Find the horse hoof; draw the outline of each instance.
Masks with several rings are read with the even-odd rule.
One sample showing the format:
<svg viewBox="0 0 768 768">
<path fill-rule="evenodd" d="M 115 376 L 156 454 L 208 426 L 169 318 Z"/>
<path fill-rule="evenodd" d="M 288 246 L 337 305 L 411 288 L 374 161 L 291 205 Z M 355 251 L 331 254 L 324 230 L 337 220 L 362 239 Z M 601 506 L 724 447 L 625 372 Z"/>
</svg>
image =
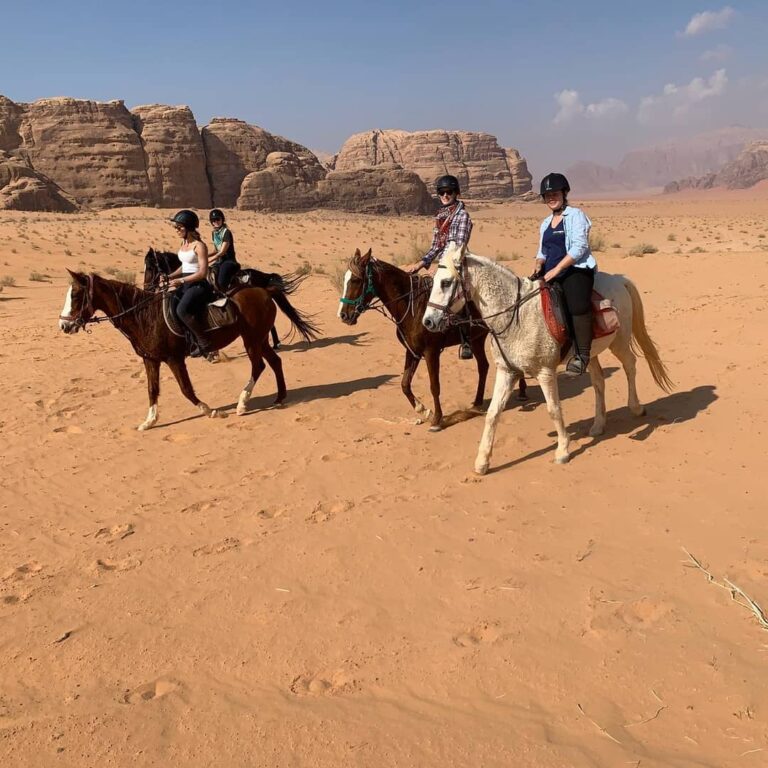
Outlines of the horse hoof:
<svg viewBox="0 0 768 768">
<path fill-rule="evenodd" d="M 424 422 L 424 420 L 420 418 L 418 418 L 413 422 L 415 426 L 422 425 Z"/>
<path fill-rule="evenodd" d="M 137 427 L 137 431 L 145 431 L 153 427 L 154 426 L 154 422 L 144 422 Z"/>
<path fill-rule="evenodd" d="M 529 397 L 525 394 L 518 394 L 517 396 L 517 400 L 523 402 L 529 401 Z"/>
<path fill-rule="evenodd" d="M 438 424 L 439 425 L 433 425 L 429 427 L 429 432 L 439 432 L 443 430 L 442 426 Z"/>
<path fill-rule="evenodd" d="M 555 463 L 561 465 L 566 464 L 569 462 L 570 458 L 567 454 L 566 456 L 560 457 L 556 457 L 555 459 Z"/>
<path fill-rule="evenodd" d="M 593 426 L 589 431 L 589 437 L 597 437 L 601 436 L 604 432 L 604 427 L 599 427 Z"/>
<path fill-rule="evenodd" d="M 487 474 L 489 468 L 489 464 L 482 464 L 480 465 L 476 465 L 474 469 L 475 474 L 483 476 Z"/>
<path fill-rule="evenodd" d="M 632 414 L 637 417 L 641 417 L 646 415 L 646 410 L 644 407 L 640 406 L 640 407 L 636 409 L 632 409 Z"/>
<path fill-rule="evenodd" d="M 245 407 L 238 407 L 236 410 L 236 415 L 239 416 L 245 415 L 247 412 L 247 408 Z"/>
<path fill-rule="evenodd" d="M 215 419 L 213 418 L 218 418 L 222 419 L 227 418 L 228 414 L 224 411 L 221 411 L 217 409 L 213 409 L 210 413 L 210 418 Z"/>
</svg>

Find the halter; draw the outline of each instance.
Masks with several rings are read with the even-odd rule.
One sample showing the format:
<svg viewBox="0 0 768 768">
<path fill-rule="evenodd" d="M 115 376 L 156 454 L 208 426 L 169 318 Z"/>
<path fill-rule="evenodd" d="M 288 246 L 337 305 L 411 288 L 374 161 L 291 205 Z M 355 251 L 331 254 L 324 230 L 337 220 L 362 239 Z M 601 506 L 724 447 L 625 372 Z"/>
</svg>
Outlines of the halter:
<svg viewBox="0 0 768 768">
<path fill-rule="evenodd" d="M 454 308 L 462 299 L 465 306 L 469 300 L 469 294 L 466 287 L 463 271 L 463 266 L 464 262 L 462 258 L 458 268 L 455 271 L 458 278 L 454 284 L 446 304 L 440 304 L 430 301 L 427 303 L 427 307 L 439 310 L 447 315 L 449 324 L 457 324 L 468 321 L 460 321 Z M 439 263 L 437 269 L 449 269 L 447 265 Z M 455 296 L 458 290 L 460 294 Z"/>
<path fill-rule="evenodd" d="M 366 263 L 365 274 L 363 275 L 364 285 L 363 291 L 357 298 L 351 299 L 344 297 L 340 297 L 340 303 L 353 307 L 357 316 L 370 307 L 370 303 L 366 302 L 366 298 L 370 297 L 369 301 L 378 298 L 373 282 L 373 269 L 371 259 Z"/>
</svg>

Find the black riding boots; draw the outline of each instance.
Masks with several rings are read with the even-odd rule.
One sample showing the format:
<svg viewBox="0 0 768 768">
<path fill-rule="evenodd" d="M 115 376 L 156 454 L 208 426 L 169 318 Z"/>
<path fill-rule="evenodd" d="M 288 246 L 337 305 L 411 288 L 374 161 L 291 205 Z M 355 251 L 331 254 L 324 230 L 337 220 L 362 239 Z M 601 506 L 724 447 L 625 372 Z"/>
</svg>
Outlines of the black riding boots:
<svg viewBox="0 0 768 768">
<path fill-rule="evenodd" d="M 206 336 L 206 324 L 196 317 L 192 317 L 187 320 L 187 326 L 191 332 L 192 337 L 189 356 L 194 358 L 199 357 L 205 357 L 213 351 Z"/>
<path fill-rule="evenodd" d="M 568 362 L 565 369 L 566 375 L 574 377 L 583 374 L 587 369 L 590 359 L 591 345 L 593 336 L 592 321 L 592 312 L 580 315 L 573 316 L 572 320 L 575 354 Z"/>
</svg>

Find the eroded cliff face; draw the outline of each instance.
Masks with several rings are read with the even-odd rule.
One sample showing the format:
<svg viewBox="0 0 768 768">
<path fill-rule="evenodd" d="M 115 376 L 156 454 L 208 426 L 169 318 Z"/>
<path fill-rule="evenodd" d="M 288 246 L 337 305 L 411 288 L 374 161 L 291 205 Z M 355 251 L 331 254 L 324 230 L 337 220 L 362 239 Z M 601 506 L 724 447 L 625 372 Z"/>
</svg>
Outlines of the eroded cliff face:
<svg viewBox="0 0 768 768">
<path fill-rule="evenodd" d="M 768 141 L 761 140 L 749 143 L 738 155 L 735 159 L 725 165 L 720 171 L 697 177 L 688 177 L 671 183 L 665 186 L 664 192 L 675 192 L 687 189 L 707 189 L 715 187 L 722 187 L 728 189 L 743 189 L 751 187 L 761 181 L 768 179 Z"/>
<path fill-rule="evenodd" d="M 32 168 L 21 158 L 11 156 L 0 149 L 0 210 L 50 211 L 59 212 L 74 212 L 77 208 L 77 204 L 52 181 Z"/>
<path fill-rule="evenodd" d="M 434 130 L 430 131 L 409 132 L 397 130 L 375 130 L 353 135 L 346 141 L 334 162 L 334 171 L 347 171 L 395 163 L 418 174 L 431 190 L 437 177 L 447 173 L 458 177 L 464 196 L 476 198 L 507 198 L 530 191 L 530 179 L 525 162 L 516 150 L 504 150 L 493 135 L 479 132 Z M 510 169 L 510 159 L 515 167 Z"/>
<path fill-rule="evenodd" d="M 153 204 L 163 207 L 211 208 L 211 197 L 202 138 L 191 110 L 187 106 L 146 105 L 131 109 L 134 127 L 140 138 L 148 182 L 149 197 Z"/>
</svg>

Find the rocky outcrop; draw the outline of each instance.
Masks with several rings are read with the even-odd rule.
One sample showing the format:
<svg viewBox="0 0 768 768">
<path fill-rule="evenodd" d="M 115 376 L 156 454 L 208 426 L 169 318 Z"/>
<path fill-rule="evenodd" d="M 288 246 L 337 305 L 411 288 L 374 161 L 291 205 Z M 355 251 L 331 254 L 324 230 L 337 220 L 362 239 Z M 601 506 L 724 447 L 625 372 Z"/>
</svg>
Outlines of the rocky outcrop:
<svg viewBox="0 0 768 768">
<path fill-rule="evenodd" d="M 359 213 L 398 215 L 405 214 L 428 214 L 435 211 L 435 203 L 419 175 L 396 164 L 388 164 L 375 167 L 346 171 L 331 171 L 319 185 L 319 190 L 324 199 L 324 207 Z"/>
<path fill-rule="evenodd" d="M 505 152 L 507 163 L 512 180 L 513 196 L 523 196 L 532 191 L 532 176 L 528 169 L 526 160 L 522 157 L 517 149 L 511 148 L 506 148 Z"/>
<path fill-rule="evenodd" d="M 768 141 L 763 140 L 750 143 L 744 148 L 734 160 L 724 166 L 719 172 L 707 174 L 699 177 L 690 177 L 675 181 L 665 186 L 664 192 L 672 193 L 690 189 L 709 189 L 715 187 L 720 187 L 728 189 L 743 189 L 751 187 L 761 181 L 768 179 Z"/>
<path fill-rule="evenodd" d="M 98 102 L 65 98 L 54 98 L 23 105 L 23 115 L 19 129 L 21 148 L 35 170 L 47 176 L 74 198 L 79 205 L 102 207 L 152 204 L 141 142 L 133 124 L 133 118 L 122 101 Z"/>
<path fill-rule="evenodd" d="M 24 160 L 10 155 L 0 149 L 0 210 L 11 210 L 69 212 L 76 210 L 76 204 L 52 181 L 28 166 Z"/>
<path fill-rule="evenodd" d="M 345 142 L 334 163 L 334 171 L 348 171 L 394 163 L 418 174 L 431 190 L 438 176 L 448 173 L 456 176 L 459 180 L 464 196 L 476 198 L 507 198 L 516 194 L 513 178 L 508 162 L 508 152 L 501 147 L 494 136 L 480 132 L 434 130 L 430 131 L 410 132 L 398 130 L 375 130 L 353 135 Z M 517 174 L 524 176 L 527 171 L 517 164 Z"/>
<path fill-rule="evenodd" d="M 211 208 L 211 198 L 202 139 L 191 110 L 185 106 L 148 105 L 132 108 L 133 124 L 141 143 L 148 182 L 149 198 L 153 203 L 162 207 Z"/>
<path fill-rule="evenodd" d="M 19 129 L 24 110 L 5 96 L 0 95 L 0 151 L 10 152 L 17 149 L 21 143 L 21 138 L 19 135 Z"/>
<path fill-rule="evenodd" d="M 251 125 L 241 120 L 228 118 L 215 118 L 201 130 L 205 151 L 208 177 L 210 181 L 213 203 L 218 207 L 232 207 L 236 205 L 244 179 L 248 174 L 266 169 L 268 156 L 275 151 L 294 155 L 305 177 L 318 181 L 326 176 L 326 170 L 314 155 L 306 147 L 279 136 L 271 134 L 258 126 Z"/>
<path fill-rule="evenodd" d="M 237 201 L 237 207 L 242 210 L 267 211 L 301 211 L 316 207 L 324 201 L 318 189 L 317 181 L 312 173 L 308 173 L 297 155 L 290 152 L 272 152 L 266 156 L 264 169 L 250 173 L 243 180 Z"/>
</svg>

